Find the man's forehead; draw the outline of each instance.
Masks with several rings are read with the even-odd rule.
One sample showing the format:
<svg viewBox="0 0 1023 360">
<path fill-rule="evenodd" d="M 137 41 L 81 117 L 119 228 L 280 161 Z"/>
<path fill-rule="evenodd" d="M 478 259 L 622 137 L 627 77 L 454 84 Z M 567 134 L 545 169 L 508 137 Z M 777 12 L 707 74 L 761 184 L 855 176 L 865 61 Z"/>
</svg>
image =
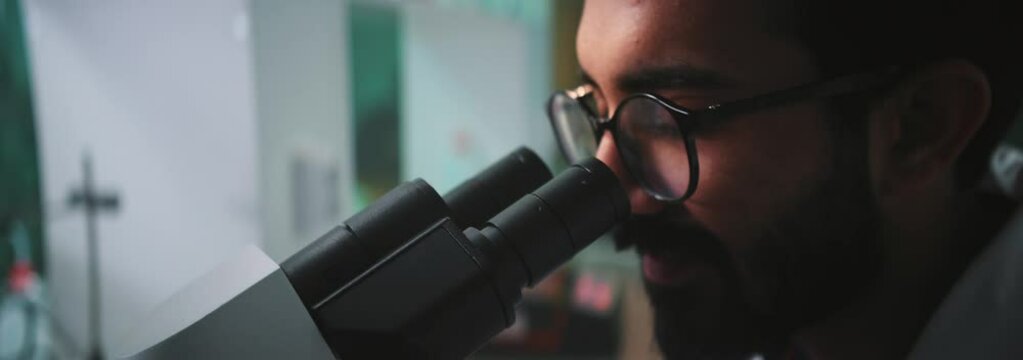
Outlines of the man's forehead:
<svg viewBox="0 0 1023 360">
<path fill-rule="evenodd" d="M 785 21 L 781 15 L 790 11 L 791 0 L 586 0 L 584 8 L 605 21 L 615 19 L 631 21 L 641 19 L 645 23 L 660 26 L 677 26 L 718 24 L 733 28 L 738 26 L 749 25 L 760 27 L 771 25 L 778 20 Z"/>
<path fill-rule="evenodd" d="M 747 73 L 767 67 L 757 62 L 782 62 L 781 57 L 792 57 L 779 52 L 793 51 L 794 41 L 772 31 L 767 23 L 775 20 L 763 10 L 766 0 L 587 0 L 577 39 L 577 49 L 581 65 L 601 86 L 626 85 L 637 82 L 630 80 L 648 78 L 652 75 L 670 75 L 672 69 L 685 70 L 664 81 L 700 85 L 723 85 L 734 79 L 743 79 Z"/>
</svg>

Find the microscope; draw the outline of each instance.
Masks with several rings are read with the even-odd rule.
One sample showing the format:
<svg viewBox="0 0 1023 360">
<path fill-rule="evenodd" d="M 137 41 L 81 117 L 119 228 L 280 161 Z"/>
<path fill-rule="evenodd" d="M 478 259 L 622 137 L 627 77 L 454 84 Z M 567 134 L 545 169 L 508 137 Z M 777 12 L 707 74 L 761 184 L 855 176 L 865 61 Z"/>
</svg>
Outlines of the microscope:
<svg viewBox="0 0 1023 360">
<path fill-rule="evenodd" d="M 599 160 L 591 159 L 575 164 L 552 179 L 550 171 L 534 153 L 521 147 L 442 197 L 421 178 L 404 183 L 278 265 L 253 246 L 172 297 L 135 331 L 122 356 L 133 359 L 274 359 L 287 358 L 390 359 L 461 359 L 471 354 L 514 322 L 514 307 L 520 299 L 523 287 L 532 286 L 631 214 L 628 199 L 615 174 Z"/>
</svg>

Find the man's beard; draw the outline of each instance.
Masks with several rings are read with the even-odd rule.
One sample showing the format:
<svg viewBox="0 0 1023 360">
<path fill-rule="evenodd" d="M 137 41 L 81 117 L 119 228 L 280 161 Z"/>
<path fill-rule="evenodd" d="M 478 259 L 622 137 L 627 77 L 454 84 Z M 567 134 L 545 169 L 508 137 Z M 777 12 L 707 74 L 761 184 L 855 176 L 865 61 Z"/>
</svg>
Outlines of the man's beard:
<svg viewBox="0 0 1023 360">
<path fill-rule="evenodd" d="M 763 227 L 752 248 L 728 249 L 719 237 L 687 215 L 682 207 L 674 206 L 663 212 L 648 216 L 636 216 L 625 225 L 621 234 L 643 254 L 649 254 L 683 264 L 695 263 L 710 268 L 713 275 L 698 278 L 679 286 L 666 286 L 645 281 L 655 315 L 655 334 L 661 349 L 668 358 L 746 358 L 755 353 L 771 357 L 786 350 L 793 332 L 833 314 L 854 300 L 877 276 L 881 260 L 879 241 L 880 220 L 863 163 L 852 164 L 840 161 L 835 172 L 769 225 Z"/>
</svg>

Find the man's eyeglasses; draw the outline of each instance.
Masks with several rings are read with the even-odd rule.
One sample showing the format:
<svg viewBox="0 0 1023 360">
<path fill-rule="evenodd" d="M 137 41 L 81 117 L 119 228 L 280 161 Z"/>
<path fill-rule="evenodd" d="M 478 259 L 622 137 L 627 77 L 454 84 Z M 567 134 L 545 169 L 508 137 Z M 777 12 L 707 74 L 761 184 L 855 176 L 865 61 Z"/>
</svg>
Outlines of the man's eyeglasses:
<svg viewBox="0 0 1023 360">
<path fill-rule="evenodd" d="M 622 100 L 611 118 L 602 118 L 587 102 L 593 101 L 594 91 L 592 85 L 583 85 L 575 89 L 557 92 L 548 101 L 548 115 L 563 153 L 571 164 L 594 155 L 604 130 L 610 130 L 626 168 L 647 193 L 662 201 L 683 201 L 695 192 L 699 178 L 699 167 L 694 134 L 740 115 L 790 103 L 826 98 L 869 90 L 891 82 L 899 71 L 896 66 L 878 70 L 862 72 L 797 86 L 770 93 L 693 110 L 685 108 L 657 95 L 646 93 L 633 94 Z"/>
</svg>

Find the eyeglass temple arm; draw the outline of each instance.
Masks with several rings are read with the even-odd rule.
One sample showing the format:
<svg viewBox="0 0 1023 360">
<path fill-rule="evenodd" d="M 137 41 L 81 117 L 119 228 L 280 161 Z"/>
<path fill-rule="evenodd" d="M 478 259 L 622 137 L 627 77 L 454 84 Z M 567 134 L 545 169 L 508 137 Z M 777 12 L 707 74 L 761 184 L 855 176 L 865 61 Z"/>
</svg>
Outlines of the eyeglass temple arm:
<svg viewBox="0 0 1023 360">
<path fill-rule="evenodd" d="M 700 122 L 701 127 L 714 125 L 706 122 L 715 119 L 725 118 L 741 114 L 800 101 L 817 100 L 866 90 L 885 83 L 890 80 L 899 71 L 898 67 L 892 66 L 877 71 L 853 74 L 797 86 L 777 92 L 709 106 L 700 110 L 693 111 L 690 115 Z"/>
</svg>

